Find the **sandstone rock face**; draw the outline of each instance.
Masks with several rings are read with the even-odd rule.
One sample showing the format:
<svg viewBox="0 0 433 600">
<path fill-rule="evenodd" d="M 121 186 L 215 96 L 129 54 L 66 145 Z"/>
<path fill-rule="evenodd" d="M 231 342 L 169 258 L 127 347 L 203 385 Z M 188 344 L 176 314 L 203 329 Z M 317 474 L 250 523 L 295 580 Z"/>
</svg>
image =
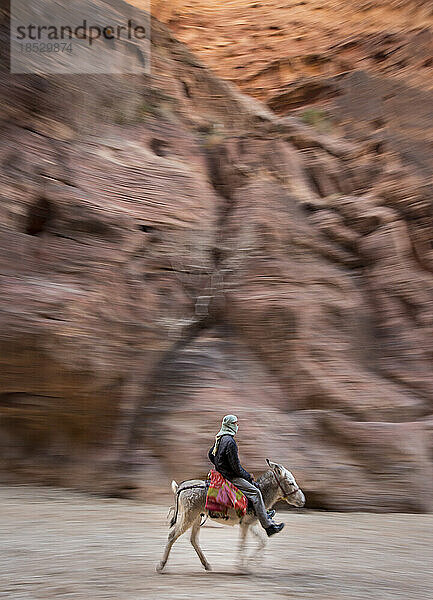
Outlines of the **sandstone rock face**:
<svg viewBox="0 0 433 600">
<path fill-rule="evenodd" d="M 325 3 L 320 0 L 254 2 L 250 0 L 232 0 L 222 3 L 217 0 L 180 0 L 173 11 L 169 11 L 166 20 L 177 36 L 191 47 L 217 74 L 238 84 L 244 91 L 267 101 L 287 85 L 311 78 L 319 83 L 322 77 L 329 77 L 359 69 L 393 78 L 412 86 L 431 90 L 433 7 L 431 0 L 330 0 Z"/>
<path fill-rule="evenodd" d="M 162 22 L 170 22 L 172 18 L 178 15 L 184 4 L 183 0 L 128 0 L 128 3 L 142 10 L 151 10 L 152 15 Z"/>
<path fill-rule="evenodd" d="M 431 185 L 426 174 L 430 160 L 419 150 L 407 161 L 401 148 L 413 133 L 408 119 L 405 131 L 348 132 L 345 137 L 274 113 L 215 77 L 158 22 L 154 21 L 152 77 L 15 77 L 2 72 L 2 105 L 0 243 L 2 249 L 0 276 L 0 466 L 2 477 L 15 481 L 39 481 L 155 499 L 156 494 L 169 491 L 169 482 L 207 474 L 207 452 L 224 414 L 234 412 L 240 417 L 239 443 L 244 464 L 255 474 L 263 470 L 266 456 L 291 468 L 306 493 L 309 506 L 345 510 L 430 510 L 432 506 L 433 421 L 432 394 L 433 261 Z M 331 100 L 344 102 L 346 91 Z"/>
</svg>

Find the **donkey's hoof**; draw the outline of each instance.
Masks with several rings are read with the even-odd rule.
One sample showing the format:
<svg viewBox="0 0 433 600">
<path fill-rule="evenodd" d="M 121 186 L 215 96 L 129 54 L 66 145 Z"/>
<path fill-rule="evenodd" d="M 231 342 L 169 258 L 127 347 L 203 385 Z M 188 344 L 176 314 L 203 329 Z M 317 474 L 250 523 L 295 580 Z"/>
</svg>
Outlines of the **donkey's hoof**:
<svg viewBox="0 0 433 600">
<path fill-rule="evenodd" d="M 165 563 L 161 561 L 156 567 L 156 572 L 161 574 L 165 566 Z"/>
</svg>

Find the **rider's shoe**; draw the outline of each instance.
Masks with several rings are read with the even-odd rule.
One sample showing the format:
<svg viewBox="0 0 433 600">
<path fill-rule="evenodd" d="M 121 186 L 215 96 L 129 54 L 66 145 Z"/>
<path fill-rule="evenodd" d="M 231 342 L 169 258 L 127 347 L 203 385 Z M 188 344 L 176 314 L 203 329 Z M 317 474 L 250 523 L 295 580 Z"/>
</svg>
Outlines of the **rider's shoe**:
<svg viewBox="0 0 433 600">
<path fill-rule="evenodd" d="M 266 532 L 268 537 L 269 537 L 281 531 L 284 527 L 284 523 L 279 524 L 273 523 L 272 525 L 265 529 Z"/>
<path fill-rule="evenodd" d="M 275 516 L 276 512 L 274 509 L 269 509 L 268 511 L 267 509 L 267 514 L 270 519 L 271 519 Z"/>
</svg>

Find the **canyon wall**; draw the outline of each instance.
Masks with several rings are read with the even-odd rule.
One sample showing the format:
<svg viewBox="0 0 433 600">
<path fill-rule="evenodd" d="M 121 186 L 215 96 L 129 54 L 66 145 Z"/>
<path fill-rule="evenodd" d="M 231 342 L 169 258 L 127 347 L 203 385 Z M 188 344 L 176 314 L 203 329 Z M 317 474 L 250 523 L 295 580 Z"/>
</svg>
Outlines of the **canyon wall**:
<svg viewBox="0 0 433 600">
<path fill-rule="evenodd" d="M 152 76 L 12 76 L 2 65 L 1 96 L 0 313 L 0 471 L 3 480 L 46 483 L 154 500 L 169 489 L 170 480 L 205 476 L 209 468 L 206 455 L 224 413 L 237 413 L 241 424 L 238 436 L 243 463 L 256 474 L 264 470 L 266 456 L 292 469 L 311 507 L 353 510 L 427 511 L 432 509 L 433 415 L 432 345 L 433 303 L 432 195 L 427 134 L 413 114 L 390 127 L 385 126 L 381 103 L 398 104 L 398 86 L 382 93 L 393 97 L 375 104 L 367 101 L 376 74 L 351 71 L 333 82 L 332 111 L 342 115 L 341 124 L 328 127 L 328 118 L 287 116 L 283 89 L 272 95 L 274 111 L 214 75 L 157 20 L 152 21 Z M 415 89 L 419 114 L 430 120 L 420 91 Z M 355 101 L 368 117 L 357 120 L 353 115 Z"/>
</svg>

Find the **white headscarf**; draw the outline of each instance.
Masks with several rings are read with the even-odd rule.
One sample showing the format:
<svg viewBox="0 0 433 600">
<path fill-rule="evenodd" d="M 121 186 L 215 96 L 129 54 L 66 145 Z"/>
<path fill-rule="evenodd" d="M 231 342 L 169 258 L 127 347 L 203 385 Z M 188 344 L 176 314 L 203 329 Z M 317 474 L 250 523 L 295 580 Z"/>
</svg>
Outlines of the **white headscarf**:
<svg viewBox="0 0 433 600">
<path fill-rule="evenodd" d="M 215 439 L 216 439 L 212 454 L 216 455 L 219 443 L 220 438 L 224 435 L 230 435 L 234 436 L 238 431 L 237 418 L 235 415 L 226 415 L 223 419 L 221 428 L 217 435 Z"/>
</svg>

